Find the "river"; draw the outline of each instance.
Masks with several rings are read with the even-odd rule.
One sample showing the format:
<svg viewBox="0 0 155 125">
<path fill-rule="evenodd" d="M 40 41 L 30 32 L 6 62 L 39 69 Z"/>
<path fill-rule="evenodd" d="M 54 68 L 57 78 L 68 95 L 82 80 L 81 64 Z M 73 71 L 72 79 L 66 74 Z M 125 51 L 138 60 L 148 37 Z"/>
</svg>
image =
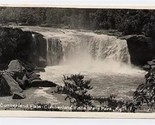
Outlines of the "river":
<svg viewBox="0 0 155 125">
<path fill-rule="evenodd" d="M 63 29 L 59 29 L 39 27 L 23 27 L 22 30 L 34 31 L 39 33 L 43 35 L 46 40 L 47 44 L 47 59 L 48 65 L 45 69 L 45 72 L 40 73 L 42 79 L 46 80 L 50 80 L 60 85 L 63 85 L 63 75 L 79 74 L 79 73 L 84 75 L 86 79 L 92 79 L 91 83 L 94 89 L 89 92 L 94 96 L 107 96 L 111 94 L 116 94 L 118 98 L 132 98 L 132 94 L 135 90 L 138 85 L 144 82 L 144 76 L 145 72 L 139 68 L 131 64 L 130 59 L 130 54 L 129 54 L 126 40 L 122 40 L 114 36 L 110 36 L 103 34 L 97 34 L 91 31 L 79 30 Z"/>
</svg>

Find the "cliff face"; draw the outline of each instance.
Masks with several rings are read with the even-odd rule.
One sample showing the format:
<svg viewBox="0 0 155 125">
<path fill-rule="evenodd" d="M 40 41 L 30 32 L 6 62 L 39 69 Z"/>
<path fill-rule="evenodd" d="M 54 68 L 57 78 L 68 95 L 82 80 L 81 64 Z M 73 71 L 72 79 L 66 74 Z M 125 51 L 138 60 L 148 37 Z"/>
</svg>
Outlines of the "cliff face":
<svg viewBox="0 0 155 125">
<path fill-rule="evenodd" d="M 46 60 L 47 56 L 46 58 L 47 52 L 46 50 L 47 46 L 46 39 L 44 39 L 44 36 L 38 33 L 34 33 L 34 31 L 32 35 L 33 39 L 32 50 L 33 56 L 30 56 L 31 59 L 29 59 L 33 61 L 35 58 L 35 63 L 37 66 L 44 67 L 47 65 L 47 58 Z"/>
<path fill-rule="evenodd" d="M 0 69 L 6 69 L 7 65 L 10 61 L 14 59 L 18 59 L 26 63 L 29 63 L 35 66 L 39 66 L 43 67 L 46 66 L 46 41 L 41 34 L 36 33 L 27 31 L 22 31 L 21 29 L 15 28 L 16 29 L 12 28 L 0 27 Z"/>
<path fill-rule="evenodd" d="M 129 35 L 131 36 L 126 36 L 122 38 L 127 40 L 127 41 L 129 53 L 130 53 L 131 63 L 137 65 L 142 66 L 146 64 L 148 62 L 146 61 L 152 60 L 155 56 L 155 43 L 153 39 L 149 37 L 147 37 L 143 35 Z"/>
</svg>

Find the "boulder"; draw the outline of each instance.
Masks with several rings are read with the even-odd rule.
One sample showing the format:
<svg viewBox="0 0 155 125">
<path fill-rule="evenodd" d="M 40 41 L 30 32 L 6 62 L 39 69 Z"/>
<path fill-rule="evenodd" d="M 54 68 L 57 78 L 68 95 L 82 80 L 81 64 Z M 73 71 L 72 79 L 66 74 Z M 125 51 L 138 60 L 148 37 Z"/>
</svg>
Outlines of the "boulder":
<svg viewBox="0 0 155 125">
<path fill-rule="evenodd" d="M 24 99 L 26 96 L 22 93 L 13 93 L 12 98 L 13 99 Z"/>
<path fill-rule="evenodd" d="M 126 39 L 127 41 L 128 49 L 129 51 L 132 64 L 139 65 L 137 66 L 142 66 L 148 63 L 147 62 L 147 61 L 152 60 L 155 56 L 155 44 L 153 39 L 149 37 L 147 37 L 144 35 L 129 35 L 127 36 L 121 37 L 121 39 Z"/>
<path fill-rule="evenodd" d="M 50 81 L 45 80 L 39 81 L 40 80 L 36 81 L 35 81 L 31 83 L 31 87 L 56 87 L 58 85 Z"/>
<path fill-rule="evenodd" d="M 35 81 L 42 81 L 40 77 L 40 75 L 35 72 L 32 72 L 28 74 L 27 77 L 30 84 L 34 82 Z"/>
<path fill-rule="evenodd" d="M 20 63 L 18 60 L 11 60 L 13 61 L 9 61 L 11 62 L 9 63 L 7 71 L 10 72 L 21 72 L 25 69 Z"/>
<path fill-rule="evenodd" d="M 7 83 L 6 85 L 6 81 L 2 76 L 1 74 L 0 79 L 0 96 L 11 96 L 12 94 L 12 92 L 10 91 L 10 87 Z"/>
<path fill-rule="evenodd" d="M 11 95 L 16 92 L 21 93 L 23 91 L 19 85 L 18 82 L 15 81 L 12 76 L 8 73 L 3 73 L 1 79 L 1 83 L 0 81 L 1 86 L 0 89 L 4 89 L 1 91 L 0 90 L 0 95 L 3 96 L 7 96 Z"/>
<path fill-rule="evenodd" d="M 13 60 L 9 63 L 8 68 L 7 70 L 2 72 L 1 74 L 0 83 L 0 96 L 10 96 L 15 92 L 19 92 L 19 93 L 23 91 L 19 84 L 16 80 L 16 75 L 18 75 L 18 77 L 22 76 L 22 71 L 23 73 L 24 68 L 20 63 L 18 60 Z"/>
<path fill-rule="evenodd" d="M 41 79 L 39 73 L 38 75 L 36 71 L 32 71 L 34 72 L 29 72 L 31 73 L 27 74 L 27 79 L 29 83 L 29 86 L 32 87 L 55 87 L 58 85 L 50 81 L 44 80 Z"/>
</svg>

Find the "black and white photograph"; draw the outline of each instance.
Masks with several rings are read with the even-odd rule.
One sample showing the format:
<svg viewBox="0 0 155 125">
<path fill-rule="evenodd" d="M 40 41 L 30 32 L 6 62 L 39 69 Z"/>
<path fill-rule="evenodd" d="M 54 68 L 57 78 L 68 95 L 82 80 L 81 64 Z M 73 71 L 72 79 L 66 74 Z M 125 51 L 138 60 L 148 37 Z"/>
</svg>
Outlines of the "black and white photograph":
<svg viewBox="0 0 155 125">
<path fill-rule="evenodd" d="M 51 112 L 55 111 L 62 112 L 96 112 L 127 113 L 155 113 L 155 10 L 147 9 L 111 9 L 106 8 L 102 9 L 76 8 L 37 7 L 0 7 L 0 110 L 12 111 L 46 111 Z"/>
</svg>

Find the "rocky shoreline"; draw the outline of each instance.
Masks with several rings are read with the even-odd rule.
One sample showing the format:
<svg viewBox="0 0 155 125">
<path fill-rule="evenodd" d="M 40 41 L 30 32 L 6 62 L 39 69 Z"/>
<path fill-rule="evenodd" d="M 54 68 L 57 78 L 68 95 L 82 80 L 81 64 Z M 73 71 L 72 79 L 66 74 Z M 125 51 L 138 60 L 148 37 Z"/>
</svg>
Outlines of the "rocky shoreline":
<svg viewBox="0 0 155 125">
<path fill-rule="evenodd" d="M 60 44 L 62 44 L 60 40 L 49 39 L 48 47 L 49 51 L 47 51 L 47 41 L 44 37 L 44 36 L 36 32 L 32 31 L 24 31 L 18 28 L 5 27 L 1 27 L 0 30 L 0 44 L 2 44 L 2 46 L 0 49 L 0 58 L 1 70 L 4 70 L 4 72 L 1 71 L 1 76 L 6 79 L 12 79 L 12 74 L 10 74 L 10 70 L 8 73 L 9 66 L 12 61 L 12 60 L 16 62 L 18 65 L 22 65 L 23 68 L 24 66 L 24 70 L 18 71 L 22 76 L 22 77 L 18 82 L 21 84 L 20 87 L 25 89 L 25 85 L 21 85 L 23 84 L 20 80 L 22 80 L 26 72 L 25 71 L 29 72 L 30 78 L 30 80 L 37 79 L 37 82 L 31 82 L 31 86 L 30 84 L 29 87 L 48 86 L 50 85 L 48 84 L 53 82 L 46 81 L 42 81 L 37 73 L 39 71 L 44 71 L 44 67 L 48 66 L 49 61 L 52 62 L 52 65 L 58 64 L 59 62 L 62 58 L 63 54 L 61 54 L 61 56 L 57 55 L 57 53 L 62 53 L 62 49 Z M 128 49 L 130 54 L 131 62 L 132 64 L 137 65 L 142 67 L 143 66 L 148 63 L 147 62 L 147 61 L 152 60 L 155 56 L 155 45 L 152 39 L 143 35 L 129 35 L 127 36 L 123 36 L 118 38 L 127 40 Z M 56 46 L 60 49 L 58 51 L 51 47 Z M 22 92 L 18 86 L 14 88 L 19 88 L 18 93 Z M 50 54 L 50 59 L 46 59 L 48 54 Z M 5 92 L 0 95 L 5 95 L 10 93 Z M 11 70 L 17 70 L 15 69 L 17 68 L 13 69 Z M 13 81 L 15 83 L 18 81 Z M 55 58 L 57 59 L 53 59 L 53 57 Z M 113 32 L 116 33 L 116 31 Z"/>
<path fill-rule="evenodd" d="M 6 96 L 12 96 L 12 99 L 23 99 L 27 97 L 22 93 L 23 91 L 24 90 L 33 87 L 54 87 L 58 86 L 54 83 L 50 81 L 44 80 L 41 79 L 39 74 L 37 74 L 37 71 L 33 69 L 27 68 L 29 67 L 24 67 L 20 62 L 19 60 L 12 60 L 9 64 L 7 70 L 5 70 L 1 71 L 0 78 L 0 95 L 1 97 Z"/>
<path fill-rule="evenodd" d="M 40 34 L 35 32 L 25 31 L 20 30 L 22 29 L 12 28 L 8 28 L 4 27 L 0 29 L 1 36 L 0 34 L 0 44 L 2 44 L 2 47 L 0 49 L 0 64 L 5 64 L 1 66 L 0 79 L 0 96 L 2 97 L 9 96 L 13 98 L 11 99 L 23 99 L 27 98 L 23 91 L 30 88 L 37 87 L 37 88 L 42 87 L 55 87 L 58 85 L 51 81 L 43 80 L 41 79 L 39 74 L 37 73 L 44 70 L 44 69 L 47 65 L 48 64 L 47 55 L 53 53 L 56 58 L 53 62 L 52 58 L 51 57 L 50 61 L 53 65 L 58 64 L 61 59 L 63 55 L 62 56 L 61 40 L 57 40 L 49 39 L 50 43 L 48 47 L 49 53 L 47 53 L 47 42 L 43 35 Z M 143 35 L 132 35 L 128 36 L 120 37 L 120 39 L 124 39 L 127 40 L 127 43 L 129 51 L 131 58 L 131 63 L 142 67 L 143 66 L 150 60 L 151 60 L 155 57 L 154 54 L 155 46 L 153 42 L 153 39 L 146 37 Z M 55 48 L 55 46 L 59 48 L 59 50 L 55 50 L 52 47 L 54 46 Z M 61 56 L 56 55 L 58 51 L 61 53 Z M 9 52 L 7 51 L 5 50 L 9 50 Z"/>
</svg>

